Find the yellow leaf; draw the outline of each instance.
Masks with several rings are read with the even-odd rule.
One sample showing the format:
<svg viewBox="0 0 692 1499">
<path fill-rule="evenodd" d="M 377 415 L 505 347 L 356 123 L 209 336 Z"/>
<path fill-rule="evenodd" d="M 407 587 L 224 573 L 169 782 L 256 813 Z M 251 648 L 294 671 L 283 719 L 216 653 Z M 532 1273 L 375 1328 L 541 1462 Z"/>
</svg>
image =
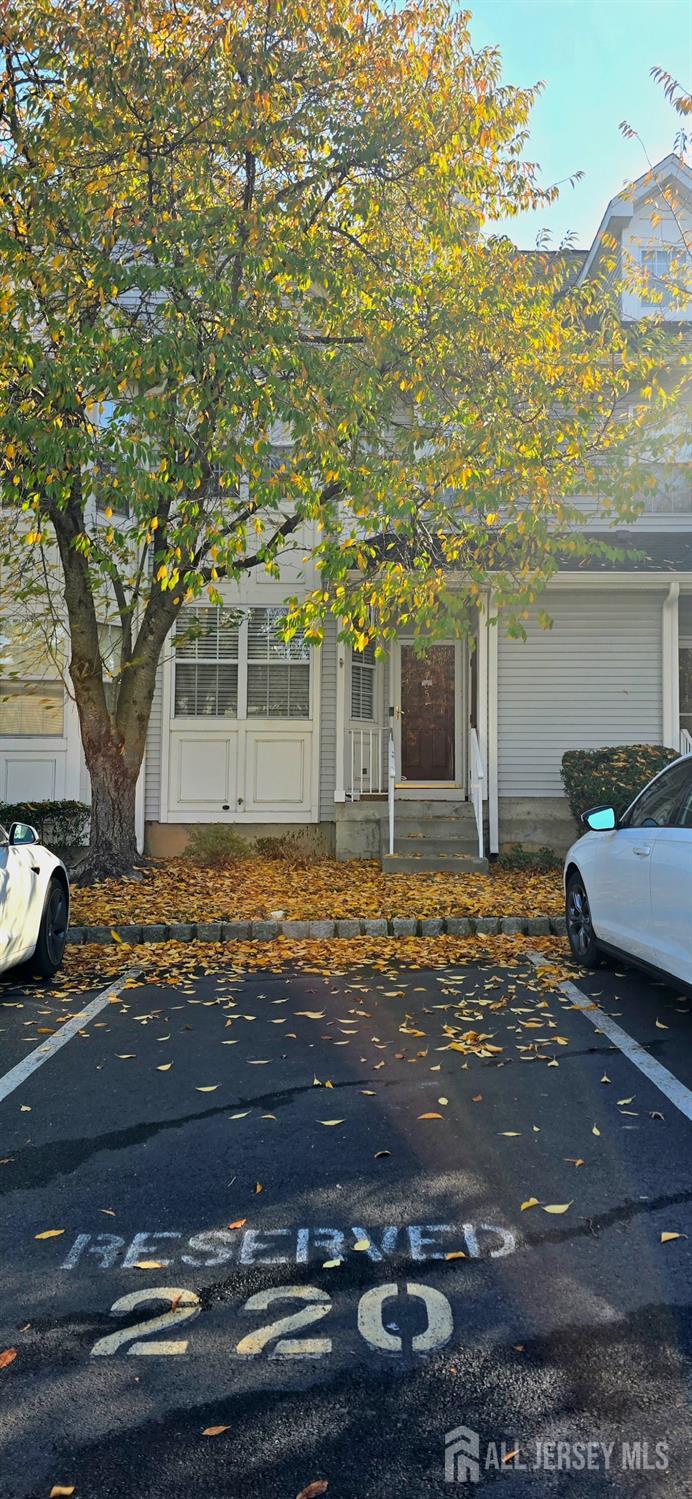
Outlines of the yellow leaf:
<svg viewBox="0 0 692 1499">
<path fill-rule="evenodd" d="M 501 1136 L 506 1137 L 519 1137 L 522 1132 L 510 1131 L 504 1131 L 502 1132 L 498 1132 Z"/>
<path fill-rule="evenodd" d="M 344 1119 L 331 1119 L 327 1120 L 322 1120 L 316 1121 L 324 1126 L 330 1127 L 339 1125 L 344 1122 Z"/>
<path fill-rule="evenodd" d="M 34 1236 L 36 1240 L 45 1240 L 62 1235 L 66 1231 L 63 1229 L 58 1229 L 56 1230 L 48 1230 L 40 1232 Z"/>
<path fill-rule="evenodd" d="M 687 1236 L 678 1232 L 662 1232 L 660 1236 L 660 1241 L 662 1244 L 682 1238 L 687 1238 Z"/>
<path fill-rule="evenodd" d="M 168 1062 L 170 1063 L 158 1065 L 156 1070 L 166 1072 L 171 1069 L 172 1063 Z"/>
<path fill-rule="evenodd" d="M 322 1263 L 323 1264 L 322 1268 L 335 1268 L 341 1265 L 344 1261 L 340 1258 L 335 1258 Z"/>
<path fill-rule="evenodd" d="M 450 1261 L 465 1258 L 467 1257 L 464 1251 L 451 1251 L 445 1255 L 445 1260 Z"/>
<path fill-rule="evenodd" d="M 203 1086 L 197 1086 L 195 1090 L 205 1093 L 209 1093 L 216 1090 L 221 1085 L 205 1085 Z"/>
<path fill-rule="evenodd" d="M 258 1182 L 256 1182 L 254 1189 L 255 1196 L 263 1192 L 264 1188 L 262 1184 Z"/>
<path fill-rule="evenodd" d="M 75 1486 L 53 1485 L 50 1491 L 50 1499 L 69 1499 L 75 1492 Z"/>
<path fill-rule="evenodd" d="M 427 1112 L 418 1116 L 418 1120 L 426 1120 L 441 1119 L 444 1117 L 438 1112 Z"/>
<path fill-rule="evenodd" d="M 123 940 L 122 938 L 115 929 L 111 929 L 111 936 L 114 941 L 119 944 L 122 944 Z"/>
<path fill-rule="evenodd" d="M 632 1097 L 624 1098 L 617 1101 L 618 1106 L 625 1106 L 631 1104 L 634 1100 L 634 1094 Z"/>
<path fill-rule="evenodd" d="M 370 1247 L 370 1242 L 367 1238 L 356 1240 L 352 1247 L 356 1251 L 367 1251 Z"/>
<path fill-rule="evenodd" d="M 655 1027 L 661 1029 L 668 1029 L 668 1026 L 663 1023 L 657 1018 L 655 1022 Z"/>
<path fill-rule="evenodd" d="M 592 1129 L 592 1134 L 596 1136 L 600 1136 L 601 1132 L 594 1122 Z"/>
<path fill-rule="evenodd" d="M 142 1270 L 156 1270 L 164 1268 L 161 1262 L 154 1260 L 143 1260 L 135 1263 L 134 1269 L 135 1268 Z"/>
<path fill-rule="evenodd" d="M 230 1116 L 228 1116 L 230 1120 L 241 1119 L 247 1117 L 251 1111 L 247 1110 L 249 1111 L 237 1112 Z"/>
<path fill-rule="evenodd" d="M 572 1201 L 564 1204 L 558 1204 L 544 1205 L 542 1210 L 547 1213 L 556 1215 L 565 1213 L 572 1205 Z"/>
<path fill-rule="evenodd" d="M 305 1011 L 294 1012 L 297 1016 L 301 1016 L 315 1020 L 324 1018 L 325 1012 Z"/>
<path fill-rule="evenodd" d="M 539 1205 L 539 1200 L 534 1197 L 531 1197 L 523 1202 L 522 1201 L 521 1208 L 522 1212 L 529 1209 Z"/>
</svg>

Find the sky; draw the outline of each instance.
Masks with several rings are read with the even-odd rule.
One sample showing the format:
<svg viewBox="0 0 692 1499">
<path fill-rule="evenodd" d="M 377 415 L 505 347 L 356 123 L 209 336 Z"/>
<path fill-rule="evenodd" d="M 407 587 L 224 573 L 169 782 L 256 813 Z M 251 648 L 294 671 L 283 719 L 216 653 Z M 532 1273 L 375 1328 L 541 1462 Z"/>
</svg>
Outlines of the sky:
<svg viewBox="0 0 692 1499">
<path fill-rule="evenodd" d="M 550 230 L 550 245 L 557 245 L 565 233 L 572 231 L 576 247 L 589 247 L 608 203 L 621 187 L 647 170 L 647 158 L 639 141 L 623 139 L 618 127 L 623 118 L 639 133 L 653 163 L 673 150 L 673 140 L 683 121 L 664 98 L 663 89 L 648 76 L 652 66 L 662 66 L 687 89 L 692 89 L 692 0 L 474 0 L 465 0 L 472 15 L 470 30 L 474 48 L 496 44 L 503 55 L 503 81 L 524 86 L 543 80 L 547 88 L 533 110 L 527 157 L 540 163 L 544 184 L 560 181 L 581 169 L 585 178 L 573 188 L 565 184 L 556 205 L 514 218 L 505 225 L 507 233 L 521 248 L 533 248 L 540 229 Z"/>
</svg>

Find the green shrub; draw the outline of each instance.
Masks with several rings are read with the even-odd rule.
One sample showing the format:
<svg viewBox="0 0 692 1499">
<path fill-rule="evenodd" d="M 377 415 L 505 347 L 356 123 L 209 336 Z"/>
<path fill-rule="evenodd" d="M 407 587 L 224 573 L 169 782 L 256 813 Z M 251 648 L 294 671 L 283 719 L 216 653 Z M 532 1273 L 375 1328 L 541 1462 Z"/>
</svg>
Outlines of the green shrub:
<svg viewBox="0 0 692 1499">
<path fill-rule="evenodd" d="M 90 816 L 90 806 L 79 802 L 67 800 L 29 802 L 13 804 L 0 804 L 0 825 L 9 831 L 10 825 L 16 821 L 27 823 L 36 829 L 41 842 L 51 848 L 74 848 L 85 843 Z"/>
<path fill-rule="evenodd" d="M 284 862 L 292 867 L 305 868 L 314 862 L 316 855 L 302 831 L 296 831 L 277 836 L 261 836 L 255 840 L 254 849 L 258 855 L 272 860 Z"/>
<path fill-rule="evenodd" d="M 515 843 L 503 849 L 494 861 L 493 868 L 499 872 L 512 870 L 543 873 L 562 868 L 564 860 L 554 850 L 546 846 L 535 848 L 525 848 L 521 843 Z"/>
<path fill-rule="evenodd" d="M 563 755 L 561 773 L 571 810 L 577 822 L 584 811 L 599 805 L 612 805 L 620 816 L 651 778 L 678 757 L 677 752 L 661 745 L 635 744 L 588 750 L 570 750 Z"/>
<path fill-rule="evenodd" d="M 191 829 L 185 851 L 186 856 L 201 865 L 223 866 L 248 857 L 253 851 L 250 845 L 241 837 L 233 826 L 226 824 L 197 825 Z"/>
</svg>

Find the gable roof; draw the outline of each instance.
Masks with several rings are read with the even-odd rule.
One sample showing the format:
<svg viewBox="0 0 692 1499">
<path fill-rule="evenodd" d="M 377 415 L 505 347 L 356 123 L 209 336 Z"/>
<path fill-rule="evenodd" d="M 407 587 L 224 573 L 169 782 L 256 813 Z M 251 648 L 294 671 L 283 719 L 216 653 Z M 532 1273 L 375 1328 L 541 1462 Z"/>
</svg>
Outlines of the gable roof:
<svg viewBox="0 0 692 1499">
<path fill-rule="evenodd" d="M 579 284 L 589 275 L 598 259 L 605 235 L 617 236 L 632 218 L 636 208 L 658 190 L 662 190 L 670 184 L 675 184 L 684 194 L 692 199 L 692 171 L 677 153 L 672 152 L 631 183 L 626 185 L 609 203 L 578 276 Z"/>
</svg>

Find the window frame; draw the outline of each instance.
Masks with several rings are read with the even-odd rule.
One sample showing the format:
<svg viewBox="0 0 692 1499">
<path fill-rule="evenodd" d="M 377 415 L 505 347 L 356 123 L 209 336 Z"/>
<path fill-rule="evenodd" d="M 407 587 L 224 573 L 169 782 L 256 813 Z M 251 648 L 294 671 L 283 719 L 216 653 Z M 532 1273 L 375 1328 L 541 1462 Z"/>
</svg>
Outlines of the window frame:
<svg viewBox="0 0 692 1499">
<path fill-rule="evenodd" d="M 259 659 L 251 660 L 249 650 L 250 616 L 253 611 L 261 611 L 270 614 L 285 615 L 285 605 L 259 604 L 254 603 L 236 607 L 232 605 L 226 606 L 239 616 L 238 633 L 237 663 L 228 658 L 228 664 L 235 664 L 237 668 L 237 698 L 235 715 L 187 714 L 176 713 L 176 653 L 174 644 L 171 653 L 170 720 L 173 725 L 201 728 L 205 725 L 216 732 L 223 727 L 281 725 L 305 726 L 312 723 L 315 700 L 314 651 L 305 640 L 305 659 L 282 662 L 280 658 L 273 660 L 267 655 L 266 662 Z M 306 666 L 308 673 L 308 712 L 299 716 L 248 712 L 248 688 L 250 671 L 253 664 L 257 666 Z M 187 662 L 181 664 L 205 664 Z"/>
<path fill-rule="evenodd" d="M 374 654 L 374 646 L 370 643 L 365 649 L 372 649 L 373 655 L 371 662 L 355 659 L 365 654 L 358 652 L 352 647 L 350 653 L 349 692 L 349 717 L 351 722 L 355 724 L 377 724 L 380 718 L 378 698 L 379 676 L 379 663 Z M 366 672 L 370 674 L 372 690 L 372 713 L 368 716 L 354 713 L 354 665 L 359 673 Z M 360 689 L 362 702 L 362 684 Z"/>
<path fill-rule="evenodd" d="M 14 619 L 6 615 L 0 622 L 0 741 L 20 741 L 24 744 L 33 739 L 39 740 L 44 748 L 50 743 L 64 745 L 67 735 L 66 710 L 66 693 L 64 680 L 59 674 L 54 676 L 27 672 L 4 676 L 3 667 L 7 664 L 2 658 L 2 649 L 7 646 L 11 654 L 13 643 L 12 628 Z M 2 730 L 2 703 L 12 696 L 39 697 L 42 692 L 47 696 L 60 697 L 62 711 L 60 728 L 53 727 L 44 731 L 36 730 Z M 10 654 L 9 666 L 13 665 Z M 46 655 L 46 663 L 51 661 Z"/>
</svg>

